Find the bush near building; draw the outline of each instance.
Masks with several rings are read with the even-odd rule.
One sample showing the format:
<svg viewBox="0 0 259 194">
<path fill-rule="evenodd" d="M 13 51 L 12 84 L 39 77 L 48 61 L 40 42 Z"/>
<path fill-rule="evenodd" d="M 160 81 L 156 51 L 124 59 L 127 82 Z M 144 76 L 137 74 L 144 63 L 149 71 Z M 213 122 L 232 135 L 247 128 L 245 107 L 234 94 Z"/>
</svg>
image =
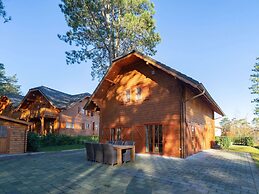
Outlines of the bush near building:
<svg viewBox="0 0 259 194">
<path fill-rule="evenodd" d="M 60 134 L 48 134 L 45 136 L 41 136 L 35 133 L 31 132 L 29 132 L 28 135 L 28 151 L 30 151 L 35 152 L 40 151 L 41 148 L 52 147 L 58 146 L 71 145 L 71 148 L 72 149 L 74 149 L 78 147 L 73 145 L 82 145 L 87 142 L 98 142 L 99 140 L 98 136 L 71 136 Z M 68 149 L 70 148 L 69 146 L 64 146 Z M 47 149 L 42 149 L 45 150 Z"/>
<path fill-rule="evenodd" d="M 229 147 L 231 144 L 231 139 L 229 137 L 225 136 L 219 136 L 221 137 L 216 137 L 216 141 L 215 142 L 216 144 L 222 146 L 220 147 L 224 149 L 229 148 Z"/>
<path fill-rule="evenodd" d="M 253 146 L 254 146 L 254 141 L 253 137 L 234 137 L 233 140 L 233 144 L 236 145 Z"/>
</svg>

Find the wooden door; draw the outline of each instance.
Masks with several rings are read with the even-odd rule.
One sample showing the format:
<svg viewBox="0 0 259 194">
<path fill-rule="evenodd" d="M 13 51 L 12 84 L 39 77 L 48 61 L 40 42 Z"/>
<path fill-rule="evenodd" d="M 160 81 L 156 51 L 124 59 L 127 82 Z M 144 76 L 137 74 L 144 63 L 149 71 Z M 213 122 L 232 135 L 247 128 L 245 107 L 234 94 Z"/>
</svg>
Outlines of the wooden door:
<svg viewBox="0 0 259 194">
<path fill-rule="evenodd" d="M 163 138 L 162 125 L 146 125 L 146 152 L 158 154 L 162 154 L 163 152 Z"/>
<path fill-rule="evenodd" d="M 0 154 L 8 153 L 8 131 L 7 127 L 3 126 L 0 126 Z"/>
</svg>

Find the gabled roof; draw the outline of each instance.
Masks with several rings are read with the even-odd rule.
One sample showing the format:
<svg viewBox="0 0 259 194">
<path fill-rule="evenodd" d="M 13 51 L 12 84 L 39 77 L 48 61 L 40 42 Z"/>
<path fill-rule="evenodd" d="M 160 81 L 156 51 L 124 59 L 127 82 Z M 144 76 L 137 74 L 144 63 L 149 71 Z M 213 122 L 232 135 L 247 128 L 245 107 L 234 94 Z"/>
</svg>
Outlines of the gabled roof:
<svg viewBox="0 0 259 194">
<path fill-rule="evenodd" d="M 87 97 L 89 97 L 92 95 L 89 93 L 84 93 L 73 95 L 58 91 L 59 90 L 52 89 L 45 86 L 39 86 L 41 87 L 36 87 L 29 90 L 22 103 L 20 104 L 22 104 L 28 95 L 30 93 L 34 91 L 39 91 L 50 103 L 50 104 L 56 108 L 61 109 L 65 109 L 71 105 L 71 104 L 79 101 Z"/>
<path fill-rule="evenodd" d="M 18 107 L 22 100 L 23 100 L 24 96 L 16 94 L 5 94 L 7 95 L 3 95 L 10 99 L 11 102 L 14 108 Z"/>
<path fill-rule="evenodd" d="M 192 78 L 160 62 L 155 60 L 152 58 L 145 55 L 144 54 L 134 50 L 131 52 L 119 57 L 115 59 L 114 59 L 112 64 L 109 68 L 107 72 L 95 90 L 88 102 L 85 106 L 85 108 L 88 106 L 94 97 L 96 93 L 107 77 L 111 74 L 112 74 L 111 70 L 113 66 L 114 66 L 118 63 L 129 60 L 134 57 L 137 58 L 144 60 L 148 64 L 153 66 L 159 69 L 180 80 L 186 84 L 197 90 L 201 93 L 203 93 L 203 95 L 207 100 L 211 106 L 212 106 L 214 111 L 221 115 L 225 115 L 224 113 L 214 100 L 206 89 L 203 85 L 203 84 Z"/>
</svg>

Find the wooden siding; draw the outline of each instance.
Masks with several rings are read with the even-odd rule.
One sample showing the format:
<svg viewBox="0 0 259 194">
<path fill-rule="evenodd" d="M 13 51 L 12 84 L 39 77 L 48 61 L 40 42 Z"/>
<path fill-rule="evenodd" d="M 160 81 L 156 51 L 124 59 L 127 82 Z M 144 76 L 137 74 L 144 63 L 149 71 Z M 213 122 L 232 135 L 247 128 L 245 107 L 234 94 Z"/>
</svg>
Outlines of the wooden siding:
<svg viewBox="0 0 259 194">
<path fill-rule="evenodd" d="M 195 99 L 187 102 L 186 103 L 186 120 L 185 143 L 185 154 L 186 156 L 191 155 L 198 152 L 202 150 L 209 149 L 211 148 L 211 142 L 215 140 L 215 130 L 214 117 L 214 113 L 211 109 L 207 103 L 203 98 L 204 97 L 199 97 Z M 192 92 L 189 88 L 186 88 L 186 98 L 188 99 L 196 95 L 196 94 Z"/>
<path fill-rule="evenodd" d="M 17 123 L 10 121 L 6 121 L 0 118 L 0 126 L 4 126 L 7 127 L 8 134 L 6 138 L 0 138 L 0 154 L 13 154 L 22 153 L 26 152 L 27 148 L 27 125 Z"/>
<path fill-rule="evenodd" d="M 33 123 L 31 130 L 44 135 L 48 133 L 54 133 L 52 132 L 74 136 L 79 135 L 85 136 L 92 135 L 99 135 L 99 114 L 95 112 L 93 116 L 84 114 L 83 106 L 85 105 L 88 100 L 88 98 L 83 99 L 82 101 L 76 102 L 72 104 L 66 110 L 61 110 L 51 105 L 49 101 L 38 91 L 31 91 L 27 96 L 24 102 L 19 109 L 23 112 L 20 118 L 29 121 Z M 66 122 L 73 123 L 74 128 L 66 128 Z M 93 121 L 95 124 L 95 130 L 93 130 Z M 82 124 L 85 124 L 85 129 L 82 129 Z M 79 112 L 79 108 L 83 110 Z M 89 128 L 86 127 L 89 126 Z"/>
<path fill-rule="evenodd" d="M 61 134 L 65 134 L 74 136 L 77 135 L 87 136 L 92 135 L 98 135 L 99 133 L 99 114 L 98 112 L 94 112 L 92 117 L 91 114 L 86 115 L 84 111 L 78 113 L 78 108 L 82 109 L 88 100 L 89 99 L 85 99 L 71 107 L 66 110 L 62 111 L 59 116 L 60 123 L 60 127 L 59 131 Z M 66 128 L 66 122 L 74 123 L 74 128 Z M 82 124 L 84 123 L 85 125 L 85 129 L 82 129 Z M 95 125 L 94 130 L 93 129 L 93 125 Z M 88 124 L 90 126 L 87 128 Z"/>
<path fill-rule="evenodd" d="M 134 51 L 116 60 L 115 60 L 105 76 L 96 89 L 85 108 L 89 108 L 95 104 L 101 110 L 100 115 L 100 141 L 104 142 L 111 139 L 111 129 L 121 129 L 121 139 L 126 140 L 130 139 L 136 142 L 136 152 L 142 153 L 146 152 L 146 144 L 150 143 L 150 148 L 153 152 L 170 156 L 185 157 L 201 150 L 210 148 L 211 141 L 214 141 L 214 111 L 222 115 L 225 115 L 220 108 L 212 98 L 201 83 L 171 68 L 140 53 Z M 154 136 L 156 131 L 157 139 L 161 137 L 161 125 L 162 127 L 162 148 L 157 146 L 154 151 L 154 146 L 151 145 L 152 137 L 146 143 L 146 130 Z M 142 97 L 140 100 L 136 98 L 136 90 L 139 86 L 142 90 Z M 204 89 L 203 95 L 193 99 L 194 96 L 201 93 Z M 131 99 L 127 99 L 130 93 Z"/>
<path fill-rule="evenodd" d="M 3 96 L 1 97 L 0 98 L 0 115 L 7 116 L 15 119 L 19 119 L 19 118 L 21 114 L 21 112 L 16 110 L 11 101 L 8 97 L 4 96 Z"/>
<path fill-rule="evenodd" d="M 121 70 L 115 79 L 116 84 L 111 86 L 108 90 L 107 94 L 101 99 L 98 99 L 101 110 L 100 122 L 100 129 L 104 129 L 104 131 L 100 133 L 100 139 L 103 143 L 108 140 L 111 128 L 121 127 L 123 132 L 122 133 L 123 140 L 130 139 L 129 135 L 131 130 L 133 131 L 133 139 L 136 143 L 136 152 L 141 153 L 145 153 L 145 138 L 146 134 L 145 129 L 145 124 L 162 124 L 164 136 L 163 137 L 163 144 L 164 155 L 180 157 L 180 152 L 179 148 L 180 144 L 179 140 L 180 132 L 180 105 L 181 99 L 178 80 L 174 79 L 163 71 L 155 68 L 155 74 L 152 73 L 154 70 L 143 62 L 141 63 L 129 65 L 121 69 Z M 138 101 L 135 99 L 137 86 L 142 88 L 142 99 Z M 125 102 L 125 92 L 127 89 L 131 89 L 131 102 Z"/>
</svg>

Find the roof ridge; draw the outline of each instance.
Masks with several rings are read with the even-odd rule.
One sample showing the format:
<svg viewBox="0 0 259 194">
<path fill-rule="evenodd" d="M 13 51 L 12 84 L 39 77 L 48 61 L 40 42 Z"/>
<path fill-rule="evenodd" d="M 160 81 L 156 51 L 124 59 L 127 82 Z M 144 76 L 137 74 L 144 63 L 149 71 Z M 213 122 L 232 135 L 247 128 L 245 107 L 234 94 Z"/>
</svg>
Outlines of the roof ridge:
<svg viewBox="0 0 259 194">
<path fill-rule="evenodd" d="M 35 87 L 28 90 L 34 90 L 42 88 L 51 90 L 57 92 L 72 96 L 74 95 L 67 93 L 66 93 L 59 90 L 55 89 L 42 85 L 37 87 Z"/>
</svg>

